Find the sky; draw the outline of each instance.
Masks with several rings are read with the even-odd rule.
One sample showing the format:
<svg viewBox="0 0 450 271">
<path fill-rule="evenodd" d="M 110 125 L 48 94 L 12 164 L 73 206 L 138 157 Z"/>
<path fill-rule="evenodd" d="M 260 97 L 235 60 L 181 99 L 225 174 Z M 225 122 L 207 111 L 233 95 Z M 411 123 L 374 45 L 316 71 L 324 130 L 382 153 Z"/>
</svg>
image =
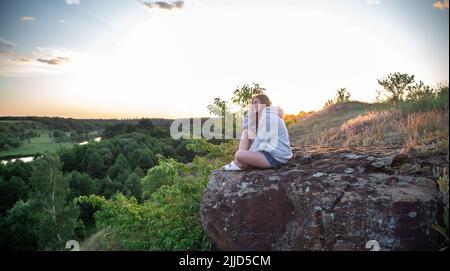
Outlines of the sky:
<svg viewBox="0 0 450 271">
<path fill-rule="evenodd" d="M 236 88 L 248 84 L 256 83 L 265 88 L 273 103 L 282 107 L 286 113 L 295 114 L 301 111 L 321 110 L 326 100 L 333 98 L 337 89 L 346 87 L 352 95 L 352 100 L 372 102 L 380 88 L 376 81 L 394 72 L 410 73 L 431 86 L 449 79 L 449 19 L 448 0 L 196 0 L 174 1 L 125 0 L 0 0 L 0 116 L 53 116 L 83 118 L 127 118 L 158 117 L 171 118 L 208 116 L 207 106 L 217 97 L 228 100 Z"/>
</svg>

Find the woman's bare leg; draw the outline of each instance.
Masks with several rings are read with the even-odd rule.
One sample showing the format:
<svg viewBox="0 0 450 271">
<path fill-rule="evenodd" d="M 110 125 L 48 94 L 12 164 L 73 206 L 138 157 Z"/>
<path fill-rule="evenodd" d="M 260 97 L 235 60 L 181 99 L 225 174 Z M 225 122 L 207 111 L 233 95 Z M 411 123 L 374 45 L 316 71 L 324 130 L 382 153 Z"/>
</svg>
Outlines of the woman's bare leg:
<svg viewBox="0 0 450 271">
<path fill-rule="evenodd" d="M 235 155 L 235 162 L 240 168 L 244 169 L 254 167 L 258 168 L 267 169 L 272 167 L 263 154 L 259 152 L 255 152 L 246 150 L 239 150 Z"/>
<path fill-rule="evenodd" d="M 242 133 L 241 140 L 240 138 L 239 150 L 249 150 L 250 146 L 250 141 L 248 135 L 248 129 L 244 129 Z"/>
<path fill-rule="evenodd" d="M 248 129 L 244 129 L 242 133 L 239 146 L 239 150 L 237 151 L 248 151 L 250 148 L 250 142 L 248 134 Z M 244 169 L 249 168 L 251 167 L 242 163 L 241 163 L 235 159 L 234 162 L 237 165 L 241 168 Z M 237 154 L 237 152 L 236 151 L 235 158 Z"/>
</svg>

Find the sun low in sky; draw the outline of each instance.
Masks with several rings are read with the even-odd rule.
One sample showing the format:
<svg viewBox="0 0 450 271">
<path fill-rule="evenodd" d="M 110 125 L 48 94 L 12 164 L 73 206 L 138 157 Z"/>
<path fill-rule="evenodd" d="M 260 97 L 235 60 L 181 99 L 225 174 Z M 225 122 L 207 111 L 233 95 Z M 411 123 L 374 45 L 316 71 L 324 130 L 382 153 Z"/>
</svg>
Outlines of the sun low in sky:
<svg viewBox="0 0 450 271">
<path fill-rule="evenodd" d="M 377 79 L 394 72 L 408 73 L 430 85 L 449 80 L 449 24 L 448 1 L 421 0 L 217 0 L 156 1 L 143 0 L 1 0 L 0 5 L 0 116 L 19 115 L 57 116 L 80 118 L 189 117 L 208 116 L 207 107 L 215 97 L 230 98 L 236 87 L 246 84 L 258 83 L 267 90 L 268 96 L 288 114 L 321 109 L 327 99 L 333 98 L 337 89 L 345 87 L 352 93 L 352 99 L 370 102 L 374 100 L 378 86 Z"/>
</svg>

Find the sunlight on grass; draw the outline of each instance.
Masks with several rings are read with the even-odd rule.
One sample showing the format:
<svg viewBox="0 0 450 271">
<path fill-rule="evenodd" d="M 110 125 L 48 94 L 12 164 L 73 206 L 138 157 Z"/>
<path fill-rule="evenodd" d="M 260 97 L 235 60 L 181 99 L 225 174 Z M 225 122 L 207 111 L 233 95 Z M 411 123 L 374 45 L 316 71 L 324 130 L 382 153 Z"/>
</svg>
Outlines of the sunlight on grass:
<svg viewBox="0 0 450 271">
<path fill-rule="evenodd" d="M 53 152 L 57 150 L 62 147 L 70 147 L 76 144 L 74 143 L 65 142 L 61 143 L 57 143 L 54 139 L 49 137 L 48 132 L 43 132 L 39 137 L 31 138 L 29 141 L 25 140 L 23 145 L 15 149 L 11 150 L 0 151 L 0 157 L 9 157 L 30 156 L 34 155 L 38 153 Z"/>
</svg>

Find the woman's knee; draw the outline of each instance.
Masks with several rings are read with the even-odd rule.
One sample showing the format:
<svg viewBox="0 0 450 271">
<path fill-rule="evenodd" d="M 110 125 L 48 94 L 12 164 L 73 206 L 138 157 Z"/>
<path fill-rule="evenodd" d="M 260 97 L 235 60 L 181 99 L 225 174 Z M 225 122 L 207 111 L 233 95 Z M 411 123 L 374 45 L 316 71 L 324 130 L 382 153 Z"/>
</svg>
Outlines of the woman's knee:
<svg viewBox="0 0 450 271">
<path fill-rule="evenodd" d="M 242 161 L 244 156 L 244 151 L 240 150 L 236 152 L 235 155 L 235 159 L 239 161 Z"/>
</svg>

